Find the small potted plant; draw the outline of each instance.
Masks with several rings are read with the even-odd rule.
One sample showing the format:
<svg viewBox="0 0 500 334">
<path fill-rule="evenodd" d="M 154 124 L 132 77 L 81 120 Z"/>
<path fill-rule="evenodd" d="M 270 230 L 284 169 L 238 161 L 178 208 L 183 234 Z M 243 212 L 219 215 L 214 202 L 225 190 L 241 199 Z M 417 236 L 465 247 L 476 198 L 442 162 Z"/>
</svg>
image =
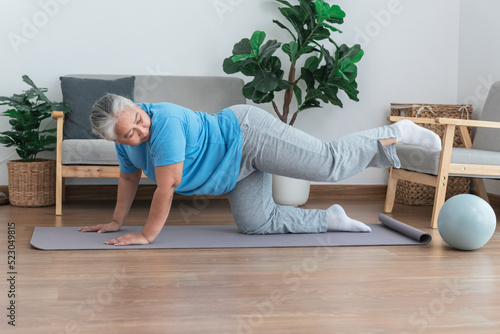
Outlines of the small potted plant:
<svg viewBox="0 0 500 334">
<path fill-rule="evenodd" d="M 286 6 L 277 8 L 292 27 L 291 29 L 277 19 L 272 21 L 290 34 L 291 40 L 286 43 L 281 43 L 276 40 L 269 40 L 264 43 L 266 35 L 263 31 L 255 31 L 250 39 L 246 38 L 235 44 L 231 56 L 223 61 L 223 71 L 228 74 L 241 73 L 252 78 L 243 88 L 243 95 L 255 103 L 271 103 L 278 118 L 285 123 L 293 125 L 299 114 L 308 109 L 321 107 L 321 102 L 344 107 L 338 94 L 342 90 L 351 100 L 358 101 L 357 78 L 357 65 L 364 53 L 359 44 L 350 47 L 345 44 L 339 46 L 331 37 L 331 33 L 342 32 L 334 25 L 343 24 L 345 14 L 339 6 L 329 4 L 323 0 L 299 0 L 296 6 L 287 1 L 275 0 Z M 300 195 L 297 201 L 286 198 L 294 191 L 284 190 L 282 196 L 274 184 L 283 183 L 282 178 L 273 176 L 273 195 L 278 204 L 301 205 L 307 201 L 309 186 L 298 186 L 307 190 L 307 196 Z M 274 55 L 279 48 L 287 57 L 288 68 L 288 78 L 284 79 L 281 59 Z M 275 100 L 275 92 L 285 91 L 281 111 Z M 291 112 L 291 106 L 294 95 L 297 105 L 295 111 Z M 305 61 L 298 63 L 304 57 Z"/>
<path fill-rule="evenodd" d="M 55 103 L 50 101 L 44 93 L 48 92 L 46 88 L 38 88 L 28 76 L 24 75 L 22 80 L 32 88 L 10 97 L 0 96 L 0 105 L 6 105 L 11 107 L 1 114 L 10 118 L 11 130 L 0 132 L 0 143 L 8 147 L 16 147 L 16 151 L 21 159 L 7 162 L 9 191 L 9 203 L 14 206 L 29 207 L 50 206 L 55 204 L 55 161 L 35 158 L 41 151 L 54 151 L 56 147 L 49 147 L 56 142 L 56 137 L 52 135 L 57 129 L 40 129 L 41 122 L 45 119 L 50 117 L 52 111 L 56 110 L 65 112 L 69 112 L 69 106 L 64 103 Z"/>
</svg>

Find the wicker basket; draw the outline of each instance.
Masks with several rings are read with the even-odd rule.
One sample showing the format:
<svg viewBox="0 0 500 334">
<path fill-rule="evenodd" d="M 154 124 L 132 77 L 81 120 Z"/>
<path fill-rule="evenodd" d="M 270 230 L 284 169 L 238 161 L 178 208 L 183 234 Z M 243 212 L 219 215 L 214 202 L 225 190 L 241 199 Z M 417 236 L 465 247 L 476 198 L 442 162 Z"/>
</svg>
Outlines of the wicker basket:
<svg viewBox="0 0 500 334">
<path fill-rule="evenodd" d="M 463 105 L 445 104 L 413 104 L 391 103 L 391 116 L 417 117 L 428 118 L 440 118 L 471 119 L 473 110 L 472 105 L 468 104 Z M 396 202 L 407 205 L 432 205 L 434 201 L 435 188 L 430 186 L 425 185 L 409 181 L 398 180 L 396 195 Z M 460 177 L 449 177 L 446 195 L 446 199 L 458 194 L 470 193 L 470 178 Z M 444 126 L 440 125 L 418 124 L 435 132 L 442 138 L 444 134 Z M 458 129 L 455 130 L 454 147 L 464 147 L 464 145 Z"/>
<path fill-rule="evenodd" d="M 38 207 L 55 205 L 55 176 L 56 164 L 55 160 L 36 159 L 34 162 L 22 162 L 21 160 L 7 161 L 9 190 L 9 199 L 11 205 L 21 207 Z"/>
<path fill-rule="evenodd" d="M 396 202 L 401 204 L 413 206 L 422 205 L 434 205 L 435 187 L 404 180 L 398 180 L 396 196 Z M 448 182 L 446 196 L 446 200 L 456 195 L 470 192 L 470 179 L 462 177 L 449 177 Z"/>
</svg>

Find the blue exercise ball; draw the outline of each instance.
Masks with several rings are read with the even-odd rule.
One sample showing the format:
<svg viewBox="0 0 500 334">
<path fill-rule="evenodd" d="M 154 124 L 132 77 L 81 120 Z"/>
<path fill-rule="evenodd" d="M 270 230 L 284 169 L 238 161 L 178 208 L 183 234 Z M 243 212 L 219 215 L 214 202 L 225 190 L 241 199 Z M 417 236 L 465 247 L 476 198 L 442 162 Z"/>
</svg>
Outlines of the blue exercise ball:
<svg viewBox="0 0 500 334">
<path fill-rule="evenodd" d="M 496 216 L 494 211 L 490 205 L 484 200 L 478 196 L 467 194 L 460 194 L 452 197 L 444 203 L 438 216 L 438 229 L 441 236 L 446 243 L 452 247 L 461 250 L 475 250 L 481 247 L 487 243 L 495 232 L 496 226 Z"/>
</svg>

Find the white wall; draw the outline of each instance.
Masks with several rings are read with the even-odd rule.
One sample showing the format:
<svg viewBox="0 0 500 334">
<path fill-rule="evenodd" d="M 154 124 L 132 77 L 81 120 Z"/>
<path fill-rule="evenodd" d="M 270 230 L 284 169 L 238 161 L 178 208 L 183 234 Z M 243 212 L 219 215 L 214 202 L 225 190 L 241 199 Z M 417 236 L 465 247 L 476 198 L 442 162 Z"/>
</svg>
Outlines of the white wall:
<svg viewBox="0 0 500 334">
<path fill-rule="evenodd" d="M 500 23 L 498 20 L 498 14 L 500 11 L 500 2 L 493 0 L 462 0 L 461 6 L 460 25 L 459 59 L 458 78 L 458 99 L 459 103 L 469 103 L 473 104 L 475 114 L 474 118 L 478 118 L 481 112 L 490 87 L 493 82 L 500 80 L 500 46 L 498 42 L 498 33 L 500 30 Z M 500 181 L 489 180 L 485 182 L 488 191 L 493 193 L 500 194 Z"/>
<path fill-rule="evenodd" d="M 272 19 L 280 17 L 276 2 L 268 0 L 193 0 L 189 1 L 167 0 L 42 0 L 38 1 L 18 0 L 0 0 L 0 95 L 10 95 L 25 88 L 20 76 L 27 73 L 39 86 L 49 88 L 49 97 L 60 101 L 59 76 L 72 73 L 145 74 L 150 73 L 184 75 L 225 75 L 221 69 L 222 60 L 231 54 L 233 44 L 257 29 L 266 31 L 269 37 L 284 40 L 288 35 L 272 23 Z M 362 0 L 350 1 L 336 1 L 347 13 L 346 23 L 340 27 L 345 33 L 334 37 L 337 41 L 352 44 L 359 41 L 367 54 L 359 65 L 359 78 L 360 102 L 356 103 L 344 98 L 345 105 L 343 109 L 327 106 L 322 109 L 304 112 L 297 120 L 297 127 L 321 139 L 331 140 L 345 134 L 385 124 L 390 102 L 433 103 L 456 103 L 457 97 L 460 2 L 455 0 Z M 388 170 L 371 169 L 342 182 L 352 184 L 385 184 Z M 7 184 L 5 159 L 11 158 L 11 149 L 0 147 L 0 184 Z M 8 128 L 7 118 L 0 118 L 0 131 Z M 54 157 L 51 152 L 45 156 Z"/>
</svg>

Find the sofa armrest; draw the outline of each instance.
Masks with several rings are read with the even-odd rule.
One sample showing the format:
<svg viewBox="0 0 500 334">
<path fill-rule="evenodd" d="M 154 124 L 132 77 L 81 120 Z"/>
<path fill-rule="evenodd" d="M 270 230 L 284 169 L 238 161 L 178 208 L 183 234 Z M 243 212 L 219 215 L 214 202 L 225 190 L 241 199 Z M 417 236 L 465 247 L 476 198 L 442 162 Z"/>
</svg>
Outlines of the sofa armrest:
<svg viewBox="0 0 500 334">
<path fill-rule="evenodd" d="M 63 133 L 64 117 L 64 113 L 60 111 L 52 111 L 51 113 L 51 117 L 55 119 L 56 119 L 57 123 L 56 128 L 57 126 L 57 144 L 56 142 L 57 157 L 62 156 L 62 147 Z"/>
<path fill-rule="evenodd" d="M 62 118 L 64 118 L 64 113 L 61 111 L 52 111 L 51 113 L 51 117 L 55 119 Z"/>
<path fill-rule="evenodd" d="M 51 111 L 51 117 L 56 119 L 57 123 L 56 157 L 56 215 L 62 215 L 62 208 L 63 188 L 62 165 L 62 149 L 63 133 L 64 117 L 64 113 L 60 111 Z"/>
</svg>

